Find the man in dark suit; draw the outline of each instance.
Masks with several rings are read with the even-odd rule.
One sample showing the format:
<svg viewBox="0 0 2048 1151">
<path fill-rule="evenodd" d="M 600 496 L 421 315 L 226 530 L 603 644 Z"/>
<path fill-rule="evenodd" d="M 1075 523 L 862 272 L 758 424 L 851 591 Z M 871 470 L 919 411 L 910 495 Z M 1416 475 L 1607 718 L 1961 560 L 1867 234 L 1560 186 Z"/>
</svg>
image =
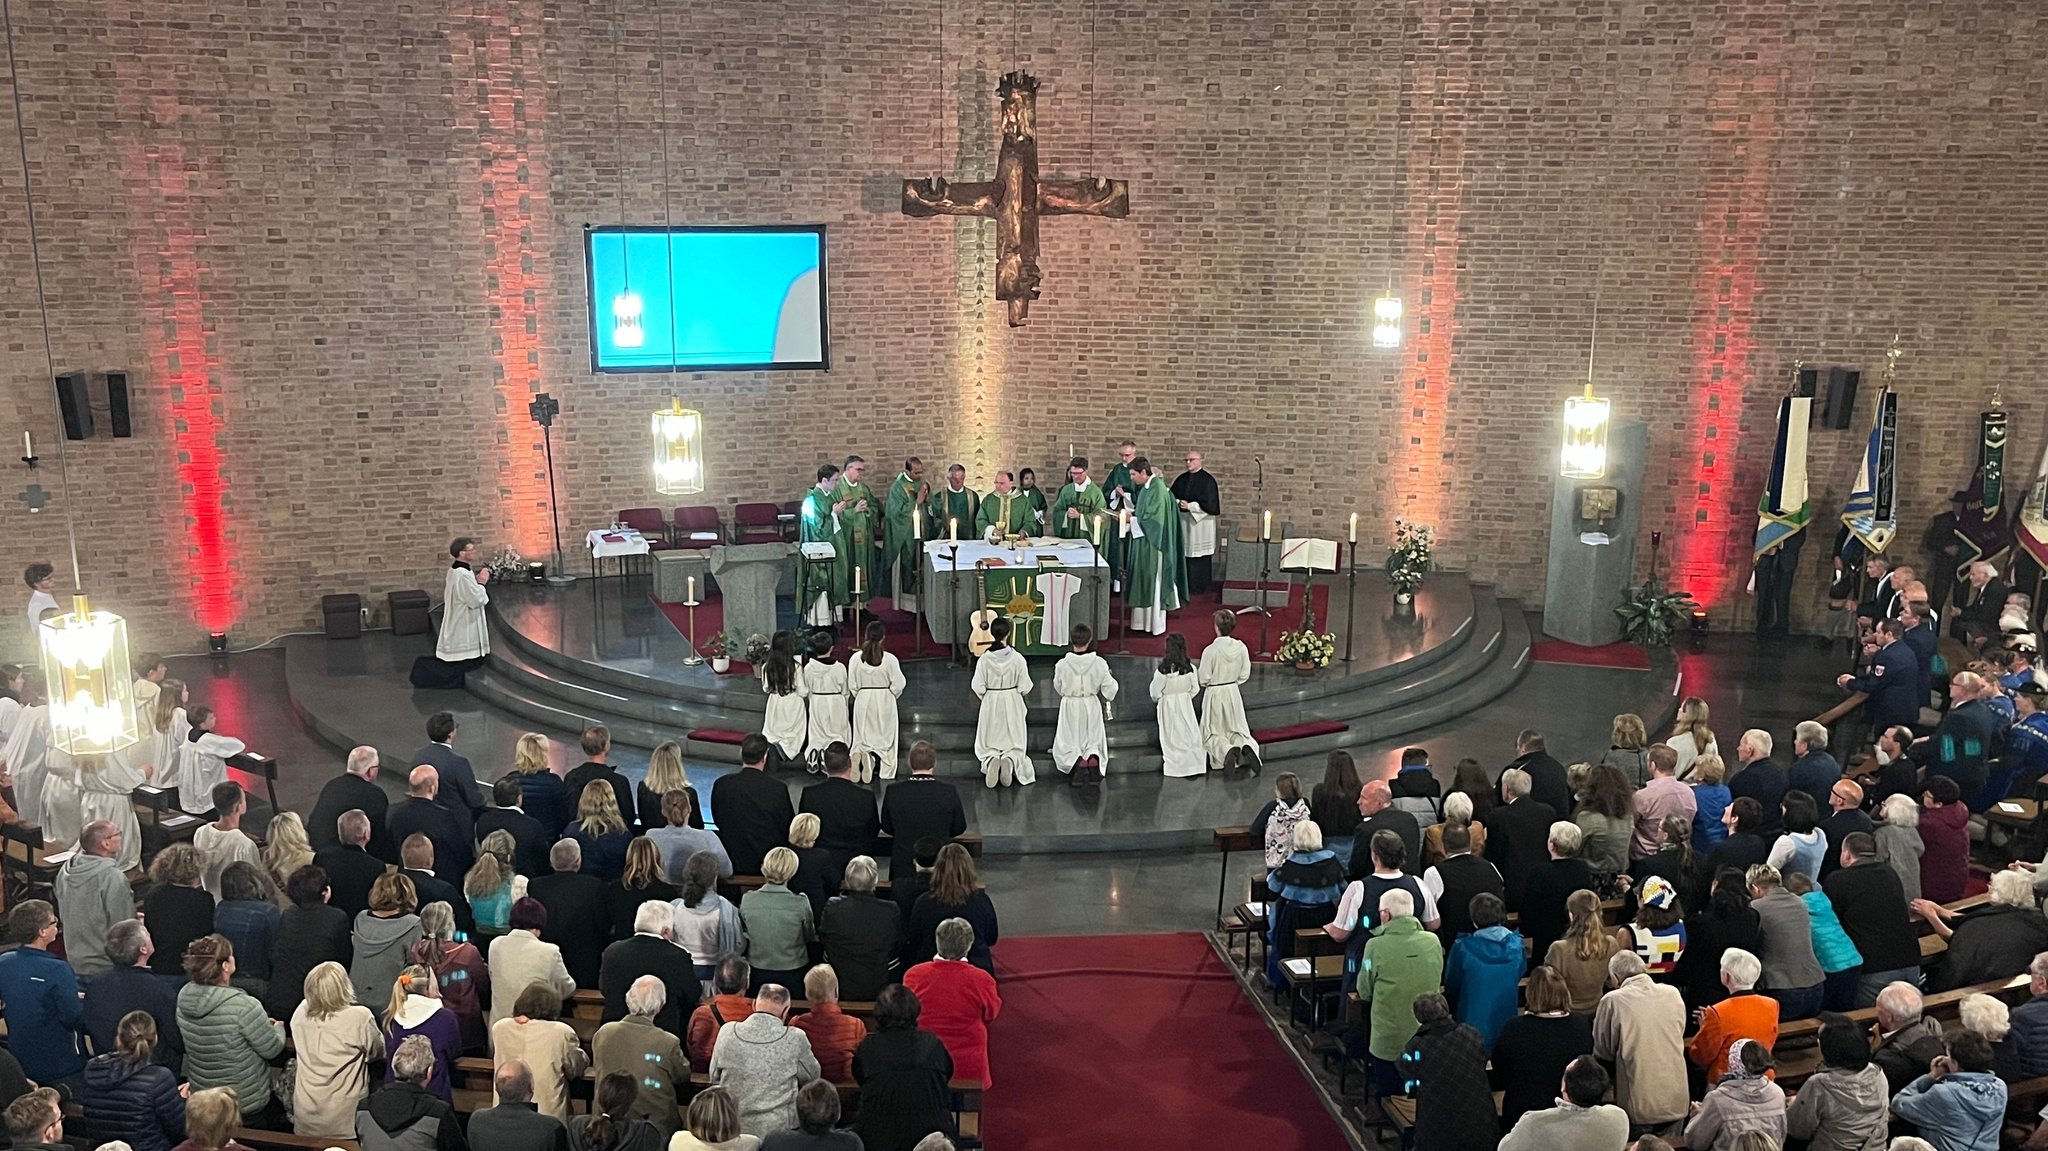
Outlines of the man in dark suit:
<svg viewBox="0 0 2048 1151">
<path fill-rule="evenodd" d="M 1520 911 L 1525 888 L 1531 875 L 1549 862 L 1549 829 L 1558 818 L 1552 807 L 1531 797 L 1531 781 L 1527 771 L 1510 767 L 1502 776 L 1501 789 L 1506 803 L 1493 811 L 1486 820 L 1487 837 L 1485 856 L 1501 874 L 1507 906 L 1513 911 Z"/>
<path fill-rule="evenodd" d="M 599 988 L 603 953 L 610 936 L 605 897 L 606 884 L 594 876 L 582 872 L 581 846 L 572 838 L 556 841 L 549 854 L 554 873 L 530 879 L 529 895 L 542 903 L 548 911 L 547 936 L 560 945 L 565 965 L 580 988 Z"/>
<path fill-rule="evenodd" d="M 1796 724 L 1794 743 L 1795 760 L 1788 774 L 1788 789 L 1806 793 L 1813 800 L 1816 812 L 1827 812 L 1829 791 L 1837 780 L 1842 779 L 1842 767 L 1828 751 L 1829 733 L 1827 728 L 1815 721 L 1807 720 Z"/>
<path fill-rule="evenodd" d="M 570 1151 L 566 1129 L 560 1120 L 539 1111 L 533 1100 L 534 1088 L 532 1071 L 524 1061 L 514 1059 L 501 1063 L 495 1072 L 494 1083 L 497 1105 L 472 1112 L 467 1125 L 467 1143 L 472 1148 L 488 1148 L 492 1151 Z"/>
<path fill-rule="evenodd" d="M 1893 981 L 1919 982 L 1921 959 L 1917 931 L 1898 873 L 1877 858 L 1875 838 L 1866 832 L 1846 835 L 1838 857 L 1839 868 L 1821 885 L 1852 944 L 1864 958 L 1863 974 L 1859 978 L 1857 1007 L 1871 1006 L 1884 986 Z"/>
<path fill-rule="evenodd" d="M 1838 687 L 1867 695 L 1863 715 L 1871 730 L 1880 731 L 1895 725 L 1911 727 L 1917 724 L 1920 710 L 1927 698 L 1920 686 L 1920 666 L 1911 649 L 1903 643 L 1904 627 L 1899 621 L 1887 619 L 1878 624 L 1876 635 L 1879 644 L 1867 672 L 1860 676 L 1844 674 L 1837 678 Z"/>
<path fill-rule="evenodd" d="M 636 826 L 637 805 L 630 781 L 608 763 L 611 740 L 608 729 L 602 725 L 593 725 L 583 731 L 580 743 L 587 760 L 570 771 L 564 780 L 567 804 L 572 813 L 578 810 L 584 790 L 589 783 L 603 781 L 611 786 L 620 807 L 621 815 L 630 830 Z"/>
<path fill-rule="evenodd" d="M 365 850 L 372 833 L 372 825 L 366 813 L 358 808 L 340 814 L 338 819 L 339 843 L 316 852 L 313 862 L 325 871 L 329 878 L 329 903 L 345 912 L 352 923 L 357 915 L 368 908 L 370 891 L 376 880 L 385 873 L 386 864 Z"/>
<path fill-rule="evenodd" d="M 504 830 L 514 839 L 516 867 L 519 873 L 530 877 L 545 873 L 550 838 L 539 821 L 526 813 L 521 806 L 522 792 L 519 776 L 508 775 L 499 779 L 492 787 L 493 806 L 484 810 L 476 819 L 475 832 L 479 844 L 493 831 Z"/>
<path fill-rule="evenodd" d="M 1845 778 L 1835 781 L 1829 792 L 1829 814 L 1820 824 L 1827 846 L 1818 880 L 1823 880 L 1840 868 L 1839 860 L 1847 837 L 1855 833 L 1874 834 L 1874 822 L 1861 808 L 1864 797 L 1863 787 L 1854 780 Z"/>
<path fill-rule="evenodd" d="M 913 846 L 913 872 L 898 879 L 892 880 L 890 894 L 902 911 L 904 921 L 907 922 L 919 896 L 929 891 L 937 856 L 945 841 L 932 837 L 916 840 Z"/>
<path fill-rule="evenodd" d="M 688 1016 L 702 996 L 691 953 L 674 942 L 673 905 L 659 901 L 647 901 L 636 911 L 634 935 L 612 944 L 602 952 L 599 987 L 604 997 L 603 1023 L 615 1022 L 626 1017 L 625 994 L 635 980 L 651 974 L 666 983 L 670 998 L 654 1019 L 654 1025 L 685 1041 Z"/>
<path fill-rule="evenodd" d="M 470 761 L 453 749 L 452 742 L 458 730 L 454 714 L 443 710 L 430 717 L 427 727 L 429 743 L 414 753 L 411 763 L 434 766 L 439 774 L 442 795 L 451 806 L 459 802 L 470 814 L 472 821 L 484 808 L 483 797 Z"/>
<path fill-rule="evenodd" d="M 787 842 L 789 825 L 796 813 L 786 785 L 766 774 L 769 740 L 757 732 L 744 738 L 741 747 L 742 769 L 719 778 L 712 788 L 710 813 L 737 875 L 758 875 L 766 852 Z"/>
<path fill-rule="evenodd" d="M 417 905 L 422 908 L 436 901 L 449 903 L 459 929 L 470 934 L 475 931 L 472 909 L 457 883 L 435 873 L 434 866 L 436 857 L 433 841 L 425 834 L 413 833 L 400 844 L 403 864 L 400 872 L 413 882 L 417 897 Z"/>
<path fill-rule="evenodd" d="M 379 756 L 374 748 L 359 745 L 348 754 L 345 772 L 325 784 L 311 813 L 305 821 L 310 844 L 316 852 L 341 845 L 342 841 L 337 832 L 337 822 L 343 813 L 353 809 L 362 811 L 369 818 L 372 828 L 367 848 L 372 855 L 386 863 L 399 863 L 397 847 L 385 824 L 390 800 L 376 781 L 379 769 Z"/>
<path fill-rule="evenodd" d="M 1391 787 L 1386 780 L 1373 780 L 1362 786 L 1358 801 L 1359 812 L 1364 818 L 1353 836 L 1356 844 L 1370 844 L 1372 836 L 1379 831 L 1390 831 L 1400 838 L 1405 849 L 1402 869 L 1406 874 L 1419 876 L 1421 872 L 1422 831 L 1419 822 L 1412 813 L 1392 806 Z M 1369 850 L 1354 850 L 1347 878 L 1352 881 L 1362 881 L 1374 871 Z"/>
<path fill-rule="evenodd" d="M 890 878 L 892 883 L 915 872 L 914 849 L 918 841 L 931 836 L 943 843 L 965 832 L 967 823 L 961 798 L 953 785 L 935 777 L 936 751 L 928 741 L 919 740 L 910 747 L 908 757 L 911 775 L 888 784 L 880 807 L 880 826 L 891 838 Z"/>
<path fill-rule="evenodd" d="M 1951 635 L 1980 650 L 1986 639 L 1999 634 L 1999 618 L 2009 592 L 2008 586 L 2000 579 L 1998 569 L 1989 562 L 1979 561 L 1969 565 L 1962 580 L 1955 589 L 1953 601 L 1957 610 L 1951 613 Z"/>
<path fill-rule="evenodd" d="M 438 800 L 439 788 L 438 774 L 433 767 L 422 765 L 414 768 L 408 777 L 408 798 L 390 808 L 386 823 L 394 839 L 401 843 L 412 834 L 423 834 L 434 843 L 434 858 L 442 862 L 451 875 L 465 875 L 473 862 L 473 845 L 466 820 Z"/>
<path fill-rule="evenodd" d="M 1932 735 L 1915 742 L 1910 749 L 1911 758 L 1922 766 L 1928 776 L 1947 776 L 1955 780 L 1966 803 L 1977 799 L 1986 782 L 1991 761 L 2002 749 L 2007 725 L 1987 700 L 1998 693 L 1997 685 L 1974 672 L 1961 671 L 1952 676 L 1949 682 L 1951 706 Z"/>
<path fill-rule="evenodd" d="M 1742 828 L 1772 838 L 1783 832 L 1783 802 L 1790 785 L 1790 774 L 1772 758 L 1774 743 L 1769 733 L 1761 729 L 1749 729 L 1742 734 L 1736 747 L 1738 766 L 1726 780 L 1732 800 L 1747 797 L 1756 800 L 1762 810 L 1759 826 Z"/>
<path fill-rule="evenodd" d="M 1568 818 L 1575 804 L 1564 765 L 1547 753 L 1545 737 L 1535 729 L 1524 729 L 1517 736 L 1517 759 L 1508 766 L 1525 772 L 1530 780 L 1530 797 L 1548 807 L 1557 818 Z M 1504 792 L 1501 798 L 1503 803 L 1507 802 Z"/>
<path fill-rule="evenodd" d="M 1903 630 L 1901 637 L 1903 644 L 1913 652 L 1918 668 L 1918 691 L 1914 701 L 1917 706 L 1926 707 L 1932 696 L 1934 662 L 1938 653 L 1940 638 L 1924 600 L 1914 599 L 1902 606 L 1899 617 Z"/>
<path fill-rule="evenodd" d="M 819 816 L 820 832 L 816 846 L 824 852 L 828 868 L 828 881 L 835 888 L 847 862 L 854 856 L 869 853 L 881 828 L 874 793 L 852 781 L 850 750 L 844 743 L 834 742 L 826 748 L 823 756 L 827 778 L 804 788 L 798 810 Z"/>
</svg>

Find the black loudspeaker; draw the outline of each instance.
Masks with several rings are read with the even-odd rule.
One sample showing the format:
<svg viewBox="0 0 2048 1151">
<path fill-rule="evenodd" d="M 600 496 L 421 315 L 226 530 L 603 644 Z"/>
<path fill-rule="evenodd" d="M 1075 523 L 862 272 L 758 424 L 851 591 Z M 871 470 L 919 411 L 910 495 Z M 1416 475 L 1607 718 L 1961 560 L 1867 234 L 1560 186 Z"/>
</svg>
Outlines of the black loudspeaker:
<svg viewBox="0 0 2048 1151">
<path fill-rule="evenodd" d="M 63 373 L 54 378 L 66 438 L 72 440 L 89 439 L 93 434 L 93 422 L 87 387 L 87 376 L 83 373 Z"/>
<path fill-rule="evenodd" d="M 1819 375 L 1818 369 L 1801 367 L 1798 371 L 1797 375 L 1795 396 L 1801 398 L 1813 398 L 1816 394 Z"/>
<path fill-rule="evenodd" d="M 1829 368 L 1827 389 L 1823 411 L 1823 425 L 1831 429 L 1848 429 L 1852 426 L 1860 377 L 1860 371 L 1839 367 Z"/>
<path fill-rule="evenodd" d="M 110 430 L 114 438 L 130 438 L 133 434 L 128 376 L 125 372 L 111 371 L 106 374 Z"/>
</svg>

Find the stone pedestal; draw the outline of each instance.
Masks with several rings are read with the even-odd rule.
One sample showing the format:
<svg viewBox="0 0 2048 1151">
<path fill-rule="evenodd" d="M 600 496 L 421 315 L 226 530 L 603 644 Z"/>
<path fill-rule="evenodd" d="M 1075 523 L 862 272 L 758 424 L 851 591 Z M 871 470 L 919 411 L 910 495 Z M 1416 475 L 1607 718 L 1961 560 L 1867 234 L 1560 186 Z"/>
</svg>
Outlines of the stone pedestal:
<svg viewBox="0 0 2048 1151">
<path fill-rule="evenodd" d="M 700 549 L 653 552 L 654 596 L 659 603 L 683 603 L 688 599 L 689 578 L 695 577 L 698 597 L 702 598 L 711 589 L 710 572 L 706 551 Z"/>
<path fill-rule="evenodd" d="M 1544 632 L 1550 637 L 1585 646 L 1600 646 L 1622 640 L 1622 625 L 1616 610 L 1635 575 L 1639 517 L 1643 493 L 1643 474 L 1648 437 L 1645 423 L 1631 422 L 1612 425 L 1608 438 L 1607 475 L 1597 480 L 1554 479 L 1545 599 Z M 1616 516 L 1599 527 L 1578 518 L 1580 488 L 1616 488 L 1621 495 Z M 1605 535 L 1606 543 L 1587 542 L 1588 532 Z"/>
<path fill-rule="evenodd" d="M 778 542 L 720 546 L 708 549 L 710 571 L 717 582 L 723 603 L 724 627 L 728 635 L 742 641 L 752 634 L 771 636 L 776 629 L 776 592 L 791 566 L 790 558 L 795 549 L 791 544 Z"/>
<path fill-rule="evenodd" d="M 1255 606 L 1261 600 L 1256 586 L 1260 573 L 1261 542 L 1258 538 L 1259 518 L 1256 513 L 1242 531 L 1231 531 L 1237 526 L 1226 518 L 1219 526 L 1219 558 L 1214 568 L 1215 578 L 1221 581 L 1221 604 L 1227 607 Z M 1268 609 L 1284 607 L 1287 602 L 1285 577 L 1279 569 L 1282 537 L 1293 528 L 1291 524 L 1276 520 L 1274 538 L 1266 544 L 1267 562 L 1271 565 L 1264 600 Z"/>
</svg>

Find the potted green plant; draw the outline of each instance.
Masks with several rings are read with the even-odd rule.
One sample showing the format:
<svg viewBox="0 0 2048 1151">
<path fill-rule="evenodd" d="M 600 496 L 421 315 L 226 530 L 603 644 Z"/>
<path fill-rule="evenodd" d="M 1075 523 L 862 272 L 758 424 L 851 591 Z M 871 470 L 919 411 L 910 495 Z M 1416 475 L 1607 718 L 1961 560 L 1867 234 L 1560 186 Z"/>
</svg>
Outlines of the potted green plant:
<svg viewBox="0 0 2048 1151">
<path fill-rule="evenodd" d="M 1433 550 L 1434 537 L 1432 527 L 1396 518 L 1395 523 L 1395 537 L 1388 554 L 1385 567 L 1390 582 L 1395 588 L 1395 599 L 1398 604 L 1412 604 L 1414 594 L 1423 581 L 1425 574 L 1434 569 Z"/>
<path fill-rule="evenodd" d="M 1688 591 L 1668 591 L 1661 578 L 1653 573 L 1643 584 L 1626 590 L 1622 603 L 1615 609 L 1622 622 L 1625 641 L 1647 647 L 1668 647 L 1680 628 L 1688 622 L 1698 605 Z"/>
<path fill-rule="evenodd" d="M 1312 607 L 1305 606 L 1302 626 L 1298 629 L 1282 631 L 1276 661 L 1292 664 L 1300 673 L 1309 674 L 1328 665 L 1334 656 L 1337 641 L 1334 633 L 1317 631 Z"/>
<path fill-rule="evenodd" d="M 735 644 L 727 632 L 722 630 L 713 634 L 699 646 L 699 653 L 710 660 L 711 666 L 715 674 L 724 674 L 730 670 L 731 663 L 730 650 Z"/>
</svg>

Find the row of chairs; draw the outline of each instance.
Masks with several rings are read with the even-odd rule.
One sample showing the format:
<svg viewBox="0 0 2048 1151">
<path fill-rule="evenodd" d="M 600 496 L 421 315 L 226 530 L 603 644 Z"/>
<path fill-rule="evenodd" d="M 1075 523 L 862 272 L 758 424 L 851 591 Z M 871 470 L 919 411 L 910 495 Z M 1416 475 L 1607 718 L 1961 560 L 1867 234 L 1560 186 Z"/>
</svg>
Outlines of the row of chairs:
<svg viewBox="0 0 2048 1151">
<path fill-rule="evenodd" d="M 698 550 L 728 543 L 735 544 L 784 541 L 795 537 L 799 503 L 779 504 L 760 502 L 737 504 L 729 530 L 715 506 L 675 507 L 666 518 L 661 508 L 650 507 L 620 510 L 618 520 L 649 540 L 650 550 Z"/>
</svg>

